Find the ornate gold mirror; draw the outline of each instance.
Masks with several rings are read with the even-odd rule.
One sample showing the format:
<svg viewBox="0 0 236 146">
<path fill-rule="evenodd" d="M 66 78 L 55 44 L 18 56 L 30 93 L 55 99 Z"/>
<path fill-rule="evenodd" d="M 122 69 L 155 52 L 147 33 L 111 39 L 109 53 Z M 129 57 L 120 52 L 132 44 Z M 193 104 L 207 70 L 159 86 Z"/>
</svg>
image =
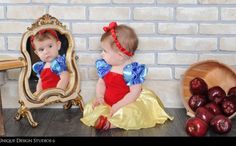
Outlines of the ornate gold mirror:
<svg viewBox="0 0 236 146">
<path fill-rule="evenodd" d="M 75 55 L 74 44 L 74 40 L 71 33 L 67 30 L 65 25 L 64 25 L 54 17 L 50 16 L 49 14 L 45 14 L 29 27 L 26 29 L 28 29 L 23 35 L 21 42 L 21 52 L 23 56 L 22 60 L 27 64 L 22 68 L 19 79 L 19 92 L 20 100 L 19 98 L 20 107 L 17 112 L 16 119 L 19 120 L 23 117 L 27 117 L 30 124 L 35 127 L 39 124 L 33 120 L 30 110 L 32 108 L 36 108 L 44 106 L 55 103 L 64 103 L 64 109 L 69 109 L 73 105 L 78 105 L 82 111 L 83 109 L 83 103 L 82 98 L 80 95 L 80 77 L 76 61 L 79 58 Z M 45 88 L 39 90 L 38 86 L 39 82 L 44 81 L 44 86 L 50 84 L 47 80 L 46 83 L 43 78 L 41 79 L 43 70 L 37 71 L 35 73 L 35 64 L 42 62 L 40 54 L 48 47 L 50 49 L 54 47 L 54 44 L 50 44 L 44 47 L 37 47 L 37 43 L 41 41 L 36 42 L 36 38 L 39 33 L 39 34 L 50 32 L 49 35 L 53 34 L 54 38 L 56 35 L 56 43 L 58 55 L 61 57 L 57 60 L 57 64 L 52 68 L 52 63 L 55 59 L 49 63 L 48 69 L 51 69 L 51 72 L 54 72 L 53 68 L 59 69 L 63 61 L 58 61 L 59 60 L 64 60 L 64 66 L 62 72 L 58 72 L 58 80 L 62 79 L 62 74 L 66 72 L 67 77 L 66 84 L 62 82 L 62 86 L 65 85 L 63 88 L 56 86 L 52 86 Z M 47 76 L 45 78 L 51 80 L 55 81 L 54 77 Z M 43 69 L 47 68 L 47 63 L 43 63 Z M 57 81 L 57 85 L 58 85 L 60 81 Z"/>
</svg>

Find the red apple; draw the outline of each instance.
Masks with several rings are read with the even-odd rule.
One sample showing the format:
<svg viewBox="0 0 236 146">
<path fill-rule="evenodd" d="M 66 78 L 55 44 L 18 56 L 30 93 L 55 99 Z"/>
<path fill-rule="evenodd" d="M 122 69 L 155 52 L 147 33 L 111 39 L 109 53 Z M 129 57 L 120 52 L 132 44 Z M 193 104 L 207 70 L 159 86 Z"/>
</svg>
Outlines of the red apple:
<svg viewBox="0 0 236 146">
<path fill-rule="evenodd" d="M 185 127 L 186 125 L 185 129 L 188 135 L 196 137 L 200 137 L 205 136 L 205 133 L 206 135 L 208 129 L 208 125 L 202 120 L 200 118 L 194 117 L 193 118 L 189 118 L 187 121 Z"/>
<path fill-rule="evenodd" d="M 202 78 L 197 77 L 193 79 L 190 81 L 190 91 L 192 94 L 193 95 L 207 95 L 208 87 L 206 83 Z"/>
<path fill-rule="evenodd" d="M 197 117 L 201 119 L 207 123 L 208 125 L 214 116 L 209 110 L 208 111 L 206 107 L 200 107 L 196 110 L 195 115 L 195 117 Z"/>
<path fill-rule="evenodd" d="M 234 113 L 236 112 L 236 95 L 233 94 L 224 99 L 224 101 L 222 103 L 222 107 L 224 115 L 229 116 L 230 116 Z"/>
<path fill-rule="evenodd" d="M 220 104 L 226 96 L 226 94 L 224 90 L 220 87 L 219 86 L 215 86 L 211 88 L 208 90 L 208 97 L 210 101 L 214 101 L 216 104 Z"/>
<path fill-rule="evenodd" d="M 236 95 L 236 87 L 231 87 L 233 88 L 230 88 L 227 95 L 228 95 L 228 96 L 233 94 Z"/>
<path fill-rule="evenodd" d="M 223 114 L 222 113 L 220 108 L 215 102 L 211 102 L 205 105 L 205 106 L 207 109 L 209 111 L 215 115 Z"/>
<path fill-rule="evenodd" d="M 218 115 L 216 116 L 211 120 L 210 125 L 216 133 L 221 134 L 228 133 L 231 129 L 232 128 L 232 124 L 231 120 L 226 117 L 222 115 Z"/>
<path fill-rule="evenodd" d="M 207 98 L 205 96 L 201 95 L 195 95 L 191 96 L 188 102 L 188 103 L 190 107 L 193 111 L 196 111 L 197 108 L 201 106 L 204 106 L 207 102 Z"/>
</svg>

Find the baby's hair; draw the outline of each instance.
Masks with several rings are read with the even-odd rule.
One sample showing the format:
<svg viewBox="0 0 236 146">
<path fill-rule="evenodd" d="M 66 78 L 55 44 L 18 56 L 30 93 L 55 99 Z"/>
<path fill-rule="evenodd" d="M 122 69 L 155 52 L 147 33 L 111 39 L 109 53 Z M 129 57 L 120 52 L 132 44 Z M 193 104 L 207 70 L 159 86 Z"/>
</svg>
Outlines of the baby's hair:
<svg viewBox="0 0 236 146">
<path fill-rule="evenodd" d="M 138 44 L 138 38 L 135 32 L 131 27 L 124 25 L 118 25 L 112 28 L 107 28 L 109 29 L 113 29 L 115 30 L 115 34 L 117 38 L 117 39 L 121 46 L 126 49 L 129 54 L 132 54 L 127 56 L 132 56 L 135 52 L 137 50 Z M 109 39 L 109 40 L 111 44 L 112 48 L 114 48 L 114 46 L 117 46 L 117 42 L 114 39 L 111 31 L 107 31 L 102 35 L 101 40 L 102 41 L 106 40 L 104 39 Z M 126 55 L 128 54 L 126 53 L 125 53 Z M 121 51 L 123 52 L 122 49 Z"/>
<path fill-rule="evenodd" d="M 55 30 L 49 29 L 44 29 L 40 30 L 40 31 L 35 34 L 37 35 L 32 35 L 30 38 L 31 47 L 34 49 L 35 49 L 34 40 L 43 41 L 47 39 L 55 39 L 56 41 L 60 41 L 57 34 Z"/>
</svg>

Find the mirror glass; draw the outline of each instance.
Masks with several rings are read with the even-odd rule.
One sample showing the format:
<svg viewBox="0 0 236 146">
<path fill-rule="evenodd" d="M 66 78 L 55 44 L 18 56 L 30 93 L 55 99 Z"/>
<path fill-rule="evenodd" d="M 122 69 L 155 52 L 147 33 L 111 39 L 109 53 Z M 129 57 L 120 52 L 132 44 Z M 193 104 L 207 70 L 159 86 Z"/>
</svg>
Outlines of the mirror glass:
<svg viewBox="0 0 236 146">
<path fill-rule="evenodd" d="M 36 97 L 43 92 L 47 92 L 45 91 L 49 90 L 53 88 L 42 89 L 42 91 L 38 92 L 36 92 L 37 88 L 38 87 L 36 87 L 39 81 L 39 79 L 36 74 L 34 70 L 33 72 L 33 65 L 36 63 L 41 61 L 39 57 L 40 56 L 36 54 L 35 48 L 32 47 L 32 41 L 30 36 L 27 40 L 26 49 L 30 57 L 31 63 L 31 65 L 29 62 L 29 66 L 30 64 L 32 68 L 31 71 L 28 81 L 29 88 L 33 95 L 34 94 Z M 67 38 L 65 34 L 61 34 L 59 31 L 55 30 L 51 29 L 56 32 L 58 38 L 61 43 L 59 53 L 60 56 L 65 56 L 66 61 L 67 60 L 66 56 L 69 44 L 68 38 Z M 48 80 L 50 80 L 50 76 L 47 76 Z M 50 65 L 51 72 L 52 71 L 53 73 L 53 68 L 52 70 Z M 68 71 L 68 65 L 66 65 L 67 69 Z M 39 71 L 42 72 L 42 70 Z M 42 75 L 41 73 L 40 76 Z M 45 66 L 44 68 L 46 68 Z M 54 68 L 55 70 L 55 67 Z M 55 71 L 54 72 L 55 74 Z"/>
</svg>

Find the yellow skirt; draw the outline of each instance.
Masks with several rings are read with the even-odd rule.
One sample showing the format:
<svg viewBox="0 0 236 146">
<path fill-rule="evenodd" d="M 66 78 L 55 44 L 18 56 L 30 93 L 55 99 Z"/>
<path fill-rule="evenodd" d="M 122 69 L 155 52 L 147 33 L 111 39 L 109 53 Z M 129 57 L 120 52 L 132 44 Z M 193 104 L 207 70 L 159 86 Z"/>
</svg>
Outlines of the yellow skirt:
<svg viewBox="0 0 236 146">
<path fill-rule="evenodd" d="M 110 112 L 110 106 L 108 105 L 100 105 L 96 107 L 93 110 L 92 105 L 92 101 L 87 104 L 84 109 L 83 116 L 81 120 L 85 125 L 90 126 L 94 126 L 96 121 L 100 115 L 103 115 L 107 117 L 109 122 L 116 127 L 121 128 L 128 130 L 135 130 L 143 128 L 148 128 L 153 127 L 157 124 L 164 124 L 165 121 L 169 119 L 173 121 L 173 117 L 170 116 L 165 112 L 164 107 L 161 101 L 157 95 L 155 95 L 155 93 L 150 90 L 143 88 L 141 93 L 140 95 L 135 102 L 129 104 L 121 108 L 111 117 L 108 116 Z"/>
</svg>

